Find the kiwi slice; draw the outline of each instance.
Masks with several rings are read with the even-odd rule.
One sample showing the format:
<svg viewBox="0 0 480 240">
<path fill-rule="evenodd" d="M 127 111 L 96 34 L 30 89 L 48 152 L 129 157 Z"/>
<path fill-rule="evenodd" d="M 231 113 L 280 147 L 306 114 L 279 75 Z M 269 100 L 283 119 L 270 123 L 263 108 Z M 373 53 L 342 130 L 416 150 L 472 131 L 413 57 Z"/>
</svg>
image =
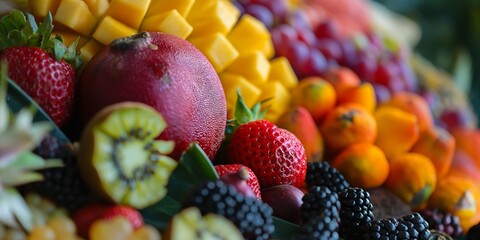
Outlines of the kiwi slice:
<svg viewBox="0 0 480 240">
<path fill-rule="evenodd" d="M 172 152 L 174 147 L 174 141 L 155 140 L 166 127 L 166 122 L 160 113 L 146 104 L 134 102 L 123 102 L 108 106 L 94 116 L 81 134 L 78 164 L 83 178 L 92 189 L 115 203 L 124 204 L 140 209 L 151 205 L 159 201 L 165 196 L 167 191 L 166 187 L 169 178 L 178 163 L 166 155 Z"/>
<path fill-rule="evenodd" d="M 198 208 L 194 207 L 189 207 L 174 216 L 171 221 L 167 229 L 165 239 L 168 240 L 182 239 L 201 240 L 244 240 L 243 236 L 233 223 L 224 217 L 219 215 L 210 213 L 203 216 Z"/>
</svg>

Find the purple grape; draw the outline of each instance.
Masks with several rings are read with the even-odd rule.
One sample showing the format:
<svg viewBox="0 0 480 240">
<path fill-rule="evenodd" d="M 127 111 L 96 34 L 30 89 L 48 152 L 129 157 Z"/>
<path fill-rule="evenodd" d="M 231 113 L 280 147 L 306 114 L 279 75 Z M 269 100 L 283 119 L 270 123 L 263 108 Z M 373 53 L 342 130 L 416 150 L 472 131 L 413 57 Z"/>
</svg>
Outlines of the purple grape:
<svg viewBox="0 0 480 240">
<path fill-rule="evenodd" d="M 390 90 L 386 87 L 377 83 L 372 83 L 372 85 L 374 89 L 376 101 L 377 104 L 380 104 L 389 100 L 391 96 L 391 94 Z"/>
<path fill-rule="evenodd" d="M 276 22 L 282 23 L 286 22 L 287 12 L 288 14 L 288 9 L 287 0 L 255 0 L 256 3 L 264 6 L 271 11 Z"/>
<path fill-rule="evenodd" d="M 321 39 L 317 41 L 316 47 L 319 51 L 323 53 L 327 59 L 331 59 L 336 61 L 340 59 L 342 55 L 342 50 L 340 44 L 336 41 L 332 39 Z"/>
<path fill-rule="evenodd" d="M 304 65 L 299 68 L 299 77 L 303 78 L 313 76 L 320 76 L 324 75 L 327 70 L 328 66 L 328 63 L 324 55 L 318 50 L 312 47 L 309 51 L 309 55 L 307 60 Z"/>
<path fill-rule="evenodd" d="M 272 13 L 269 9 L 262 5 L 258 4 L 249 4 L 245 6 L 245 13 L 249 14 L 257 19 L 262 22 L 268 28 L 266 29 L 270 29 L 273 27 L 274 19 Z"/>
<path fill-rule="evenodd" d="M 320 39 L 331 38 L 336 39 L 340 38 L 340 31 L 339 27 L 336 22 L 329 20 L 328 20 L 319 24 L 314 30 L 314 34 Z"/>
<path fill-rule="evenodd" d="M 285 51 L 284 49 L 285 54 L 284 56 L 289 60 L 292 65 L 293 68 L 298 70 L 299 69 L 305 64 L 309 58 L 310 53 L 309 49 L 305 43 L 297 40 L 292 42 L 288 43 L 285 44 Z"/>
</svg>

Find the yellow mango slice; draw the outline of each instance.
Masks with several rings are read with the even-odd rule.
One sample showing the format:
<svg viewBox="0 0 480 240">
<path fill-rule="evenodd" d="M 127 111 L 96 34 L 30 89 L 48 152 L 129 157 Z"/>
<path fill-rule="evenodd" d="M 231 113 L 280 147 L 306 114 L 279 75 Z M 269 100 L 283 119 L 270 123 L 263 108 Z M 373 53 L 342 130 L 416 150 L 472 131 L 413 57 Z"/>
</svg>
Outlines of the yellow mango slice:
<svg viewBox="0 0 480 240">
<path fill-rule="evenodd" d="M 263 50 L 268 41 L 271 41 L 270 34 L 267 29 L 262 22 L 247 14 L 245 14 L 235 26 L 227 36 L 227 37 L 232 43 L 239 52 L 242 55 L 250 53 L 253 51 Z"/>
<path fill-rule="evenodd" d="M 227 67 L 226 71 L 228 72 L 235 73 L 242 76 L 246 77 L 248 79 L 254 84 L 258 86 L 261 85 L 267 81 L 267 78 L 270 71 L 270 63 L 260 51 L 256 51 L 252 53 L 244 56 L 238 57 L 234 62 Z"/>
<path fill-rule="evenodd" d="M 54 16 L 54 20 L 64 25 L 85 36 L 89 36 L 94 29 L 97 22 L 96 18 L 93 15 L 84 1 L 78 0 L 62 0 Z"/>
<path fill-rule="evenodd" d="M 159 14 L 150 16 L 145 18 L 140 29 L 142 31 L 153 31 L 166 33 L 170 34 L 175 35 L 183 39 L 185 39 L 189 36 L 193 29 L 177 10 L 173 10 Z"/>
<path fill-rule="evenodd" d="M 29 9 L 33 15 L 41 17 L 46 17 L 49 11 L 53 14 L 54 16 L 56 12 L 61 0 L 28 0 L 28 5 Z"/>
<path fill-rule="evenodd" d="M 264 42 L 264 46 L 261 48 L 261 52 L 264 54 L 267 59 L 270 59 L 274 57 L 275 53 L 274 44 L 273 46 L 273 42 L 270 37 L 269 39 L 268 39 Z"/>
<path fill-rule="evenodd" d="M 108 9 L 110 4 L 109 0 L 84 0 L 84 1 L 87 5 L 89 8 L 91 12 L 95 17 L 100 18 L 105 14 Z"/>
<path fill-rule="evenodd" d="M 237 51 L 227 39 L 225 36 L 219 33 L 218 33 L 207 36 L 195 38 L 188 38 L 189 42 L 196 46 L 208 59 L 210 61 L 217 72 L 221 72 L 235 60 L 239 55 Z"/>
<path fill-rule="evenodd" d="M 137 29 L 139 28 L 142 21 L 145 16 L 150 4 L 151 0 L 112 0 L 106 14 L 132 28 Z"/>
<path fill-rule="evenodd" d="M 227 73 L 218 74 L 225 92 L 227 105 L 227 116 L 229 119 L 233 118 L 234 109 L 237 99 L 237 89 L 239 89 L 246 105 L 251 108 L 256 103 L 259 98 L 261 94 L 261 90 L 256 86 L 251 83 L 243 77 L 235 74 Z"/>
<path fill-rule="evenodd" d="M 84 46 L 80 48 L 81 57 L 84 64 L 90 61 L 96 53 L 100 51 L 105 46 L 99 42 L 93 39 L 90 39 Z"/>
<path fill-rule="evenodd" d="M 109 16 L 105 16 L 97 28 L 92 37 L 101 43 L 107 45 L 111 43 L 115 39 L 124 37 L 132 35 L 138 32 L 135 29 L 131 28 L 116 20 Z"/>
<path fill-rule="evenodd" d="M 230 2 L 224 1 L 216 1 L 208 11 L 203 14 L 196 17 L 187 16 L 187 20 L 193 27 L 192 37 L 196 37 L 203 36 L 215 33 L 219 33 L 226 34 L 231 30 L 237 21 L 240 14 L 239 10 Z"/>
<path fill-rule="evenodd" d="M 151 3 L 146 16 L 150 16 L 155 15 L 173 10 L 177 10 L 180 15 L 184 17 L 186 17 L 189 13 L 195 1 L 196 0 L 153 0 Z M 201 3 L 204 0 L 200 0 Z"/>
<path fill-rule="evenodd" d="M 284 85 L 287 89 L 291 89 L 295 88 L 298 84 L 298 79 L 290 63 L 287 58 L 283 57 L 279 57 L 272 60 L 271 59 L 270 66 L 271 64 L 270 72 L 268 77 L 268 81 L 278 81 Z"/>
<path fill-rule="evenodd" d="M 270 98 L 270 100 L 263 104 L 268 107 L 268 109 L 265 118 L 270 121 L 275 122 L 288 108 L 290 104 L 291 95 L 287 88 L 286 89 L 284 85 L 279 82 L 276 81 L 272 82 L 268 82 L 261 87 L 262 93 L 259 99 L 261 101 L 265 100 Z"/>
</svg>

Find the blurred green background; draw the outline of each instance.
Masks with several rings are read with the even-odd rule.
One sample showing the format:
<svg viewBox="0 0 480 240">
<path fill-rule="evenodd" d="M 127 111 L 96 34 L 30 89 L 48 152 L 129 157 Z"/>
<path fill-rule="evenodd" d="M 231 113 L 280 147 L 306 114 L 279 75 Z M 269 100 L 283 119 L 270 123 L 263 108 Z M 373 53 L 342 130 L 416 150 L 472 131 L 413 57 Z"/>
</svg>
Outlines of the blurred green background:
<svg viewBox="0 0 480 240">
<path fill-rule="evenodd" d="M 374 0 L 383 4 L 391 10 L 408 17 L 418 23 L 422 32 L 421 40 L 414 50 L 419 53 L 440 68 L 447 71 L 452 74 L 454 80 L 468 96 L 476 115 L 480 117 L 480 0 L 408 0 Z"/>
</svg>

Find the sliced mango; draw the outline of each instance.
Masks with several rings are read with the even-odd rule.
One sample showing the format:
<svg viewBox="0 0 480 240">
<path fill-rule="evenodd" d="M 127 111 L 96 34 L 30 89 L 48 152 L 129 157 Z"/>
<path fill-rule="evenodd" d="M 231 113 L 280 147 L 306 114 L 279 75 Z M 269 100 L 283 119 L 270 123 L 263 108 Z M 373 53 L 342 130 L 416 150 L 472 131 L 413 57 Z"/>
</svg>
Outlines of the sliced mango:
<svg viewBox="0 0 480 240">
<path fill-rule="evenodd" d="M 246 14 L 241 17 L 239 22 L 235 26 L 227 36 L 227 37 L 232 43 L 239 52 L 242 55 L 251 53 L 253 51 L 264 51 L 265 45 L 269 44 L 268 41 L 271 41 L 269 32 L 262 22 L 247 14 Z"/>
<path fill-rule="evenodd" d="M 91 39 L 82 47 L 80 49 L 81 57 L 84 63 L 89 62 L 94 55 L 101 50 L 105 46 L 99 42 L 93 39 Z"/>
<path fill-rule="evenodd" d="M 189 13 L 195 1 L 196 0 L 153 0 L 147 12 L 147 16 L 157 15 L 157 14 L 170 11 L 174 9 L 178 11 L 181 16 L 186 17 Z"/>
<path fill-rule="evenodd" d="M 110 4 L 109 0 L 84 0 L 84 1 L 87 5 L 89 7 L 90 11 L 95 17 L 100 18 L 105 14 L 108 9 Z"/>
<path fill-rule="evenodd" d="M 240 14 L 239 10 L 230 2 L 224 1 L 216 1 L 206 13 L 195 17 L 187 16 L 187 20 L 193 27 L 192 37 L 198 37 L 207 35 L 215 33 L 219 33 L 226 34 L 231 30 L 237 21 Z"/>
<path fill-rule="evenodd" d="M 266 112 L 265 118 L 270 121 L 275 122 L 287 109 L 290 104 L 291 97 L 290 93 L 287 88 L 279 82 L 275 81 L 273 82 L 268 82 L 261 87 L 262 93 L 259 100 L 262 101 L 266 99 L 271 99 L 263 105 L 268 106 L 267 114 Z"/>
<path fill-rule="evenodd" d="M 298 85 L 298 79 L 290 63 L 287 58 L 283 57 L 279 57 L 274 59 L 270 62 L 271 66 L 270 71 L 268 78 L 269 81 L 278 81 L 284 85 L 287 89 L 292 89 Z"/>
<path fill-rule="evenodd" d="M 218 74 L 225 92 L 227 105 L 227 115 L 228 119 L 233 118 L 233 114 L 235 106 L 237 99 L 237 89 L 239 89 L 241 93 L 245 103 L 248 107 L 252 107 L 258 100 L 261 94 L 261 90 L 256 86 L 251 83 L 245 78 L 239 75 L 228 73 L 222 73 Z"/>
<path fill-rule="evenodd" d="M 78 0 L 62 0 L 54 16 L 54 20 L 64 25 L 85 36 L 90 36 L 97 22 L 97 20 L 90 11 L 88 7 L 84 1 Z"/>
<path fill-rule="evenodd" d="M 265 56 L 268 60 L 269 59 L 273 58 L 275 54 L 275 50 L 274 47 L 273 42 L 270 37 L 264 42 L 264 46 L 261 49 L 261 51 Z"/>
<path fill-rule="evenodd" d="M 49 11 L 53 14 L 54 16 L 59 5 L 61 0 L 29 0 L 28 5 L 30 10 L 33 15 L 40 17 L 46 17 Z"/>
<path fill-rule="evenodd" d="M 193 29 L 177 10 L 173 10 L 159 14 L 150 16 L 145 18 L 140 29 L 142 31 L 153 31 L 166 33 L 170 34 L 175 35 L 183 39 L 185 39 L 189 36 Z"/>
<path fill-rule="evenodd" d="M 252 53 L 244 56 L 239 57 L 231 64 L 230 64 L 226 70 L 228 72 L 235 73 L 239 75 L 243 76 L 250 80 L 253 83 L 258 86 L 264 84 L 267 80 L 268 75 L 270 71 L 270 63 L 260 51 L 256 51 Z"/>
<path fill-rule="evenodd" d="M 129 36 L 138 32 L 135 29 L 131 28 L 109 16 L 105 16 L 97 28 L 93 35 L 93 38 L 105 45 L 109 44 L 114 40 L 118 38 Z"/>
<path fill-rule="evenodd" d="M 145 16 L 151 1 L 152 0 L 112 0 L 109 8 L 108 9 L 106 14 L 132 28 L 137 29 L 139 28 L 142 21 Z"/>
<path fill-rule="evenodd" d="M 217 33 L 208 36 L 195 38 L 188 38 L 189 42 L 196 46 L 210 61 L 217 72 L 221 72 L 235 60 L 239 55 L 237 51 L 227 39 L 223 34 Z"/>
</svg>

